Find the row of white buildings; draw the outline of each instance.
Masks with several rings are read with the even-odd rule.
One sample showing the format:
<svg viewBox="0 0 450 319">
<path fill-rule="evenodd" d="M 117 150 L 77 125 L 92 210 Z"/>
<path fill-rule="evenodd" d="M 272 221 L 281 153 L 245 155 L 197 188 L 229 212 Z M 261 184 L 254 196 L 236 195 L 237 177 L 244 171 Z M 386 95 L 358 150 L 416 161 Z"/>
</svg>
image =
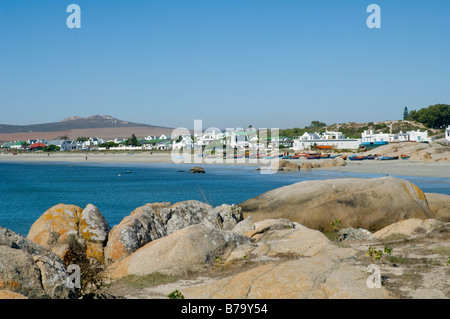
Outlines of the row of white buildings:
<svg viewBox="0 0 450 319">
<path fill-rule="evenodd" d="M 409 131 L 404 134 L 401 130 L 398 134 L 382 133 L 376 133 L 372 130 L 366 131 L 361 134 L 361 138 L 357 139 L 353 139 L 347 138 L 340 132 L 310 133 L 304 133 L 302 136 L 294 138 L 293 145 L 293 149 L 296 151 L 307 150 L 317 146 L 331 147 L 335 149 L 358 149 L 361 145 L 365 146 L 372 145 L 381 145 L 396 142 L 430 142 L 433 140 L 428 137 L 427 131 L 421 132 L 420 130 L 414 131 Z M 450 135 L 450 125 L 447 133 Z"/>
<path fill-rule="evenodd" d="M 317 146 L 330 147 L 334 149 L 357 149 L 362 145 L 381 145 L 394 142 L 430 142 L 427 132 L 415 131 L 401 132 L 397 134 L 379 133 L 375 134 L 373 130 L 362 132 L 361 138 L 355 139 L 346 138 L 341 132 L 335 132 L 327 131 L 323 133 L 311 133 L 307 132 L 300 136 L 292 138 L 274 136 L 270 138 L 264 138 L 258 137 L 256 130 L 248 130 L 225 132 L 213 130 L 208 130 L 199 134 L 188 134 L 173 136 L 162 135 L 158 136 L 148 136 L 140 140 L 141 146 L 127 146 L 124 138 L 117 138 L 113 140 L 106 140 L 98 138 L 90 138 L 86 141 L 66 140 L 62 139 L 50 140 L 36 140 L 9 142 L 2 145 L 3 148 L 20 149 L 25 142 L 29 147 L 37 143 L 41 143 L 45 145 L 54 145 L 60 147 L 61 151 L 82 150 L 89 150 L 93 149 L 106 150 L 99 145 L 109 142 L 113 142 L 119 146 L 108 147 L 111 150 L 169 150 L 217 148 L 257 149 L 262 150 L 275 150 L 281 147 L 298 151 L 309 150 Z M 450 125 L 446 131 L 446 137 L 450 142 Z"/>
</svg>

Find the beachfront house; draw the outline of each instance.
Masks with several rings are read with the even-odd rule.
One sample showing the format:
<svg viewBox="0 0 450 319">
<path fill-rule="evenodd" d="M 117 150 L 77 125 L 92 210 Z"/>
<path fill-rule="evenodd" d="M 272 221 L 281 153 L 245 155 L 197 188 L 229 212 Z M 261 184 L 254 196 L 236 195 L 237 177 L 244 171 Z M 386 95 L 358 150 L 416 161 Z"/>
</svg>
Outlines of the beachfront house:
<svg viewBox="0 0 450 319">
<path fill-rule="evenodd" d="M 320 140 L 321 138 L 319 134 L 315 133 L 311 133 L 305 132 L 300 138 L 300 139 L 305 140 Z"/>
<path fill-rule="evenodd" d="M 428 137 L 428 133 L 425 129 L 424 133 L 419 130 L 415 131 L 410 131 L 406 133 L 409 134 L 409 141 L 420 142 L 424 142 L 426 143 L 431 141 L 430 137 L 429 139 Z"/>
<path fill-rule="evenodd" d="M 306 132 L 301 136 L 293 138 L 292 144 L 291 148 L 295 151 L 311 150 L 317 147 L 325 147 L 335 149 L 358 149 L 361 144 L 361 139 L 353 139 L 347 138 L 340 132 L 331 132 L 327 131 L 324 133 L 319 134 L 317 133 L 312 133 Z"/>
<path fill-rule="evenodd" d="M 336 140 L 345 139 L 345 136 L 340 132 L 327 131 L 325 132 L 320 134 L 321 139 L 330 140 Z"/>
<path fill-rule="evenodd" d="M 245 148 L 256 148 L 258 144 L 258 139 L 257 132 L 255 131 L 234 131 L 232 132 L 227 132 L 227 147 L 232 148 L 244 149 Z"/>
<path fill-rule="evenodd" d="M 373 130 L 368 131 L 364 129 L 364 131 L 361 135 L 361 144 L 364 145 L 382 145 L 390 143 L 388 142 L 393 142 L 396 138 L 397 137 L 393 134 L 385 133 L 377 133 L 375 134 Z"/>
<path fill-rule="evenodd" d="M 449 142 L 450 140 L 450 125 L 446 128 L 445 133 L 445 137 Z"/>
<path fill-rule="evenodd" d="M 361 139 L 316 139 L 306 140 L 299 137 L 294 137 L 293 142 L 292 149 L 295 151 L 311 150 L 317 147 L 330 147 L 333 149 L 358 149 L 361 144 Z"/>
<path fill-rule="evenodd" d="M 172 149 L 178 150 L 185 149 L 193 149 L 194 147 L 194 143 L 190 135 L 183 135 L 179 141 L 174 140 L 172 144 Z"/>
<path fill-rule="evenodd" d="M 166 140 L 170 138 L 168 137 L 164 134 L 162 134 L 159 138 L 159 139 L 164 140 Z"/>
<path fill-rule="evenodd" d="M 74 140 L 67 140 L 59 139 L 55 139 L 53 140 L 49 140 L 47 144 L 48 146 L 53 145 L 60 147 L 60 151 L 69 151 L 76 150 L 78 146 L 76 141 Z"/>
</svg>

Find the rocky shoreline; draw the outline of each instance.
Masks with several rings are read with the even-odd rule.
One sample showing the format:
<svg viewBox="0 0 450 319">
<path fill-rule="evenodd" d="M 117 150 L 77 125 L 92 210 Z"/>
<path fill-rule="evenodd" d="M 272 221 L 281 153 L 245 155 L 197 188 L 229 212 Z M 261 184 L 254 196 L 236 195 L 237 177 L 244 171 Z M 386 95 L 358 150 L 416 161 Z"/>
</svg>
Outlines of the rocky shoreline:
<svg viewBox="0 0 450 319">
<path fill-rule="evenodd" d="M 111 228 L 99 210 L 92 203 L 83 208 L 74 205 L 58 204 L 47 211 L 31 226 L 27 239 L 5 228 L 0 228 L 0 298 L 44 298 L 65 299 L 90 298 L 167 298 L 170 293 L 177 291 L 188 299 L 206 298 L 297 299 L 329 298 L 334 299 L 450 298 L 450 196 L 423 193 L 417 186 L 401 179 L 385 177 L 367 180 L 359 179 L 331 180 L 302 182 L 271 191 L 237 205 L 224 205 L 216 207 L 197 201 L 187 201 L 176 203 L 152 203 L 137 208 L 119 224 Z M 381 287 L 369 288 L 368 265 L 375 265 L 380 272 Z M 72 285 L 73 274 L 66 269 L 71 265 L 79 265 L 81 282 L 79 288 Z M 148 283 L 149 277 L 158 278 L 155 283 Z"/>
</svg>

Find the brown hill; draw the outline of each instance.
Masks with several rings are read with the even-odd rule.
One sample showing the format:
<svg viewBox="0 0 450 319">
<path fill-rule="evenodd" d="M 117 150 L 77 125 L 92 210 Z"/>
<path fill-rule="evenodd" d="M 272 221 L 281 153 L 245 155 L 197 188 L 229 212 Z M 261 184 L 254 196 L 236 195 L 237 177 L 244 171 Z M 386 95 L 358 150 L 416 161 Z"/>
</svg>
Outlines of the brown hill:
<svg viewBox="0 0 450 319">
<path fill-rule="evenodd" d="M 127 138 L 134 134 L 139 138 L 151 135 L 159 135 L 163 134 L 170 135 L 174 128 L 164 127 L 137 123 L 120 120 L 107 115 L 104 116 L 96 115 L 84 118 L 76 116 L 68 118 L 62 121 L 58 122 L 29 125 L 0 125 L 0 141 L 10 141 L 34 139 L 51 139 L 66 136 L 71 139 L 79 137 L 94 137 L 107 139 L 116 138 Z"/>
</svg>

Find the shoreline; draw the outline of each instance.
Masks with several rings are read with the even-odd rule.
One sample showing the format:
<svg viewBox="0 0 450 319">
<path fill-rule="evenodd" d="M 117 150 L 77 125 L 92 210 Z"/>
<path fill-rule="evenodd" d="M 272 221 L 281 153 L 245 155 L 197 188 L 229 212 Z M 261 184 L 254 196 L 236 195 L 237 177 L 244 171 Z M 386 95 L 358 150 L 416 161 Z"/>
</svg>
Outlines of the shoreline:
<svg viewBox="0 0 450 319">
<path fill-rule="evenodd" d="M 52 153 L 48 156 L 47 153 L 24 153 L 16 155 L 8 154 L 0 154 L 0 163 L 46 163 L 67 162 L 76 163 L 139 164 L 162 164 L 183 165 L 202 166 L 216 165 L 217 166 L 233 166 L 266 167 L 270 167 L 270 160 L 262 161 L 245 159 L 245 162 L 240 162 L 236 159 L 229 163 L 224 160 L 223 163 L 206 163 L 204 159 L 199 163 L 182 163 L 178 164 L 173 162 L 170 153 L 152 153 L 148 152 L 136 153 L 106 153 L 86 152 L 84 153 Z M 373 174 L 424 177 L 433 177 L 450 178 L 450 162 L 446 161 L 428 161 L 406 160 L 381 161 L 377 160 L 352 161 L 347 160 L 345 166 L 316 168 L 315 171 L 330 171 L 363 174 Z M 314 162 L 319 163 L 325 160 L 316 160 L 296 159 L 289 161 L 300 165 L 306 162 Z"/>
</svg>

